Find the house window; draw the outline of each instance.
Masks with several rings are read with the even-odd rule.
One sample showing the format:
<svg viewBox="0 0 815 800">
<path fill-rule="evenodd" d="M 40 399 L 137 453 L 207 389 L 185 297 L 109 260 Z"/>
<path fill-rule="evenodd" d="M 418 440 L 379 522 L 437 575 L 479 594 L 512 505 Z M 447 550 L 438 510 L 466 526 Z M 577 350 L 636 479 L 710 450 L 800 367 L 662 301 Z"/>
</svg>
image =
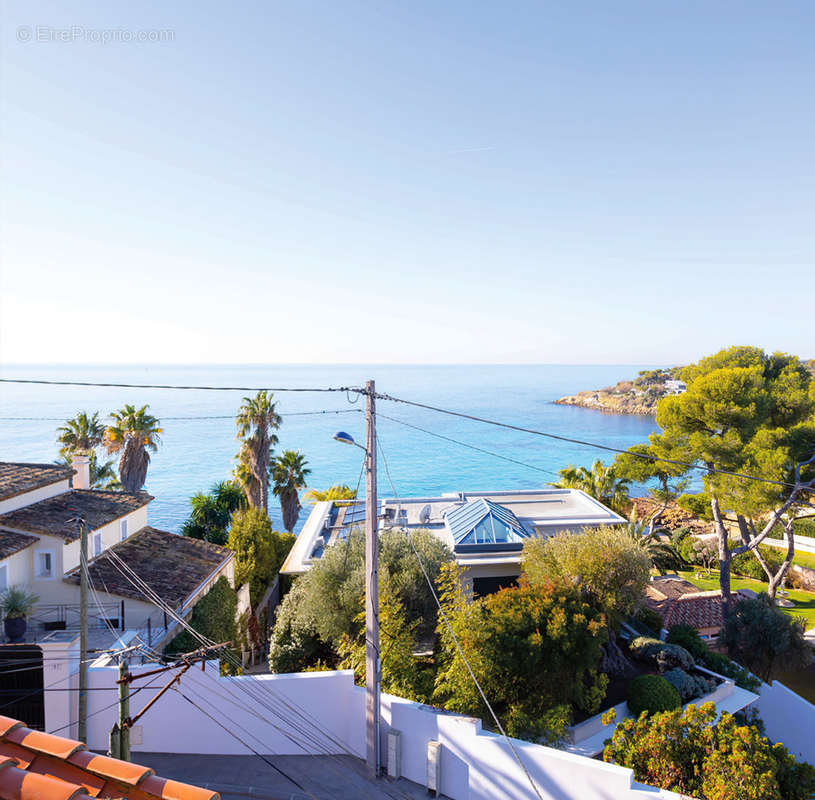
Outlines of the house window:
<svg viewBox="0 0 815 800">
<path fill-rule="evenodd" d="M 102 550 L 102 534 L 98 533 L 94 535 L 93 543 L 94 557 L 101 555 Z"/>
<path fill-rule="evenodd" d="M 128 524 L 127 519 L 123 519 L 120 523 L 120 540 L 123 541 L 127 538 L 128 534 Z"/>
<path fill-rule="evenodd" d="M 36 555 L 36 576 L 39 578 L 54 578 L 54 557 L 53 552 L 47 551 L 39 551 Z"/>
<path fill-rule="evenodd" d="M 8 566 L 3 564 L 0 568 L 0 592 L 5 591 L 8 587 Z"/>
</svg>

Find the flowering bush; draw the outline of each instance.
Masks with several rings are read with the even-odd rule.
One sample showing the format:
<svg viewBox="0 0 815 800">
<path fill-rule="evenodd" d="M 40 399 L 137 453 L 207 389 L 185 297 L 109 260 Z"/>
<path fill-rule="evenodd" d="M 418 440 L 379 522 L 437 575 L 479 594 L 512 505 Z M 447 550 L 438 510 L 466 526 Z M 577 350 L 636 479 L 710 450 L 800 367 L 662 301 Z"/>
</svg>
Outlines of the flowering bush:
<svg viewBox="0 0 815 800">
<path fill-rule="evenodd" d="M 723 713 L 717 723 L 714 703 L 706 703 L 699 707 L 691 705 L 684 709 L 626 719 L 619 724 L 604 750 L 603 760 L 633 769 L 637 781 L 704 800 L 811 800 L 815 791 L 815 768 L 805 762 L 798 763 L 782 744 L 771 744 L 754 725 L 740 725 L 732 715 Z"/>
</svg>

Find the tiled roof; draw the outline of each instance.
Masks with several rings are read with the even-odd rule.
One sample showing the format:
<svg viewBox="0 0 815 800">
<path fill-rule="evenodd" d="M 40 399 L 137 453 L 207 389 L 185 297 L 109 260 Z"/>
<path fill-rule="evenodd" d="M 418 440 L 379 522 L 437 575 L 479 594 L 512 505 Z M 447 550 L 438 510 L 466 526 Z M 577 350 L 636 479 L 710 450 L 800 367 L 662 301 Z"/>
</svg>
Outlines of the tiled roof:
<svg viewBox="0 0 815 800">
<path fill-rule="evenodd" d="M 0 516 L 0 525 L 32 533 L 42 533 L 61 537 L 68 541 L 76 540 L 79 536 L 77 525 L 68 521 L 78 516 L 83 516 L 91 532 L 108 524 L 149 503 L 154 497 L 144 492 L 130 493 L 118 491 L 84 490 L 75 489 L 29 505 Z"/>
<path fill-rule="evenodd" d="M 121 559 L 166 602 L 174 608 L 194 592 L 197 587 L 219 567 L 233 556 L 233 551 L 225 547 L 160 530 L 147 526 L 133 534 L 125 540 L 116 544 L 89 562 L 90 576 L 96 588 L 115 595 L 144 600 L 144 595 L 124 577 L 108 554 L 111 550 Z M 76 584 L 79 580 L 77 569 L 64 579 Z"/>
<path fill-rule="evenodd" d="M 22 533 L 13 532 L 0 529 L 0 559 L 4 559 L 30 546 L 39 540 L 38 537 Z"/>
<path fill-rule="evenodd" d="M 70 478 L 75 473 L 72 468 L 51 464 L 43 464 L 0 462 L 0 501 L 26 492 Z"/>
<path fill-rule="evenodd" d="M 697 629 L 720 628 L 723 624 L 723 600 L 719 591 L 711 591 L 684 595 L 673 600 L 664 612 L 664 622 L 666 629 L 678 624 L 689 625 Z"/>
<path fill-rule="evenodd" d="M 219 800 L 219 793 L 156 776 L 150 768 L 89 752 L 83 743 L 30 729 L 21 722 L 0 715 L 0 797 L 4 800 L 90 800 L 94 798 L 115 798 L 119 800 Z"/>
</svg>

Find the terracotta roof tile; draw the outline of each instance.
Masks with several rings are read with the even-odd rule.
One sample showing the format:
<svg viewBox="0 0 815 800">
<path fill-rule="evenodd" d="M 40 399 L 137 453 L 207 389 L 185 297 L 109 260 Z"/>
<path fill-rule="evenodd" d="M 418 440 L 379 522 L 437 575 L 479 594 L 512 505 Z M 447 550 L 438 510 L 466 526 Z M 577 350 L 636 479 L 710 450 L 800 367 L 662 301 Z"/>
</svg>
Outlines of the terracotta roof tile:
<svg viewBox="0 0 815 800">
<path fill-rule="evenodd" d="M 24 727 L 20 721 L 4 716 L 0 715 L 0 737 L 5 736 L 10 731 L 15 728 Z"/>
<path fill-rule="evenodd" d="M 723 603 L 720 592 L 715 591 L 684 595 L 673 600 L 667 608 L 664 614 L 664 623 L 666 628 L 679 624 L 689 625 L 697 629 L 721 628 L 723 621 Z"/>
<path fill-rule="evenodd" d="M 183 601 L 220 566 L 232 557 L 234 552 L 225 547 L 160 530 L 148 526 L 141 529 L 122 542 L 117 543 L 89 562 L 90 575 L 95 585 L 104 587 L 109 594 L 143 600 L 144 596 L 121 572 L 108 555 L 108 550 L 114 552 L 168 604 L 175 607 Z M 79 584 L 78 568 L 66 576 L 65 580 Z"/>
<path fill-rule="evenodd" d="M 148 767 L 99 755 L 83 749 L 71 755 L 66 761 L 95 775 L 110 779 L 132 786 L 136 786 L 144 779 L 154 774 L 154 770 Z"/>
<path fill-rule="evenodd" d="M 18 463 L 12 462 L 0 462 L 0 500 L 4 500 L 72 477 L 75 471 L 71 468 L 53 464 Z"/>
<path fill-rule="evenodd" d="M 0 530 L 0 559 L 6 558 L 16 553 L 29 547 L 39 540 L 39 538 L 28 534 L 4 530 Z"/>
<path fill-rule="evenodd" d="M 0 799 L 5 800 L 92 800 L 96 798 L 110 798 L 114 800 L 221 800 L 218 793 L 175 781 L 157 777 L 151 768 L 89 752 L 81 742 L 31 730 L 18 721 L 0 715 Z"/>
<path fill-rule="evenodd" d="M 5 740 L 37 752 L 47 754 L 63 760 L 69 759 L 76 751 L 84 749 L 85 745 L 79 741 L 66 739 L 55 735 L 33 730 L 23 726 L 15 728 L 4 736 Z"/>
<path fill-rule="evenodd" d="M 77 525 L 68 521 L 79 515 L 83 516 L 91 532 L 116 520 L 149 503 L 154 497 L 144 492 L 131 493 L 118 491 L 86 490 L 75 489 L 23 507 L 0 516 L 0 525 L 17 530 L 33 533 L 41 533 L 61 537 L 67 541 L 73 541 L 79 537 Z"/>
</svg>

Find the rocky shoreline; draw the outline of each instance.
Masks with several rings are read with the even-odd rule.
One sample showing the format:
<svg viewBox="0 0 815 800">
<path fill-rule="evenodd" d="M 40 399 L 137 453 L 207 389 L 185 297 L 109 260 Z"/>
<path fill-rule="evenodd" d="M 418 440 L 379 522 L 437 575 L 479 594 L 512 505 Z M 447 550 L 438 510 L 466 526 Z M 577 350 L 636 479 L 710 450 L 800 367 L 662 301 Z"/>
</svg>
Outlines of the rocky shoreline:
<svg viewBox="0 0 815 800">
<path fill-rule="evenodd" d="M 684 391 L 684 384 L 677 378 L 680 368 L 641 371 L 634 380 L 622 380 L 614 386 L 596 390 L 586 390 L 556 400 L 554 404 L 576 406 L 616 414 L 655 415 L 658 401 L 668 394 Z"/>
</svg>

